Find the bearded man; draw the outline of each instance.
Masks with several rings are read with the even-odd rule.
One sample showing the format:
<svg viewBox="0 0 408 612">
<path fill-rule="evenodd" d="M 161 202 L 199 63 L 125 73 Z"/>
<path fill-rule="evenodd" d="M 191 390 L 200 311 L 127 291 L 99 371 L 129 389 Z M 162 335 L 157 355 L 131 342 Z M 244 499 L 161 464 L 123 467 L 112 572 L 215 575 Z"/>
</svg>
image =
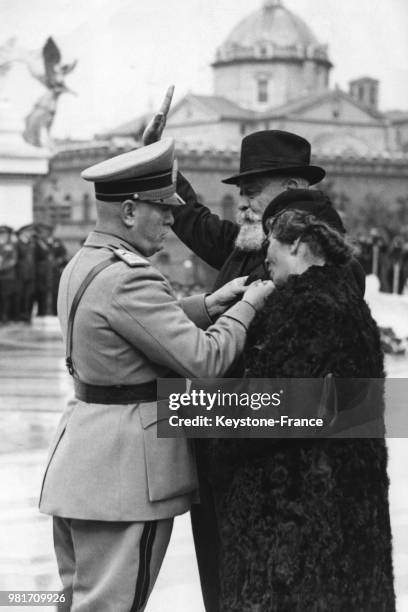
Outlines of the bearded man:
<svg viewBox="0 0 408 612">
<path fill-rule="evenodd" d="M 237 175 L 224 179 L 223 183 L 236 185 L 239 189 L 239 197 L 237 223 L 221 219 L 207 208 L 199 203 L 191 186 L 185 178 L 179 175 L 177 185 L 187 205 L 184 211 L 176 215 L 173 231 L 198 256 L 219 271 L 215 286 L 220 286 L 230 279 L 240 275 L 251 275 L 251 280 L 258 278 L 268 278 L 264 266 L 264 254 L 262 247 L 264 236 L 261 221 L 263 212 L 272 199 L 287 189 L 306 188 L 322 179 L 326 175 L 322 168 L 310 165 L 310 144 L 304 139 L 294 134 L 276 130 L 269 130 L 254 133 L 247 136 L 242 140 L 240 171 Z"/>
<path fill-rule="evenodd" d="M 221 219 L 198 201 L 194 191 L 186 179 L 179 174 L 176 188 L 186 204 L 183 210 L 177 211 L 172 229 L 183 242 L 208 264 L 219 271 L 214 287 L 218 288 L 233 278 L 249 275 L 249 280 L 268 279 L 268 274 L 264 264 L 265 254 L 262 245 L 265 238 L 262 227 L 262 215 L 267 205 L 280 193 L 289 189 L 307 188 L 321 180 L 326 175 L 323 169 L 310 165 L 310 144 L 304 139 L 294 134 L 277 130 L 256 132 L 247 136 L 242 141 L 240 168 L 239 174 L 224 180 L 228 184 L 235 184 L 239 189 L 239 197 L 237 223 Z M 200 489 L 200 504 L 194 504 L 191 509 L 192 525 L 204 603 L 207 612 L 219 612 L 219 593 L 218 560 L 219 538 L 212 486 L 208 478 L 207 439 L 196 440 L 196 452 Z M 237 378 L 242 376 L 241 362 L 237 362 L 226 377 Z"/>
<path fill-rule="evenodd" d="M 179 172 L 177 180 L 177 192 L 187 204 L 175 211 L 172 229 L 185 245 L 208 264 L 219 271 L 213 290 L 240 276 L 249 276 L 247 283 L 260 279 L 264 280 L 270 278 L 265 267 L 264 234 L 262 226 L 262 216 L 268 204 L 282 192 L 293 189 L 305 189 L 321 181 L 325 175 L 324 169 L 310 164 L 311 146 L 307 140 L 293 133 L 277 130 L 265 130 L 250 134 L 242 140 L 239 173 L 223 180 L 223 183 L 237 185 L 239 192 L 237 223 L 221 219 L 208 208 L 200 204 L 192 187 Z M 219 612 L 219 593 L 218 560 L 219 538 L 212 485 L 208 478 L 207 439 L 195 440 L 197 464 L 200 488 L 200 504 L 193 504 L 191 511 L 193 533 L 203 596 L 206 612 Z M 146 128 L 143 138 L 144 144 L 149 144 L 159 139 L 164 128 L 174 89 L 170 86 L 160 110 Z M 352 272 L 363 294 L 365 286 L 365 274 L 355 259 Z M 238 360 L 227 374 L 226 378 L 240 378 L 243 372 L 242 362 Z"/>
</svg>

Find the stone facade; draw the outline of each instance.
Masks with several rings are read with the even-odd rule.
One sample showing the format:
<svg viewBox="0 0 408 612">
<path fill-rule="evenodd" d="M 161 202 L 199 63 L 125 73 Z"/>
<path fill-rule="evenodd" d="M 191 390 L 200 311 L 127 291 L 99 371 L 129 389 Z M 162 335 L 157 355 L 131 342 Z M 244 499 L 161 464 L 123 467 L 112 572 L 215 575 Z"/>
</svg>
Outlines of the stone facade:
<svg viewBox="0 0 408 612">
<path fill-rule="evenodd" d="M 317 187 L 327 190 L 344 217 L 346 225 L 352 234 L 358 230 L 359 212 L 371 202 L 376 202 L 391 210 L 400 201 L 408 201 L 408 164 L 406 158 L 372 157 L 346 158 L 339 156 L 318 156 L 312 162 L 324 167 L 327 171 L 327 179 Z M 80 247 L 89 231 L 95 226 L 95 209 L 92 185 L 79 178 L 80 171 L 91 164 L 123 152 L 123 148 L 109 147 L 105 144 L 98 147 L 61 151 L 51 162 L 50 174 L 37 187 L 37 202 L 34 211 L 36 220 L 48 222 L 53 220 L 54 207 L 63 208 L 69 202 L 70 214 L 66 219 L 54 219 L 57 236 L 63 239 L 71 255 Z M 236 172 L 239 165 L 239 152 L 201 152 L 183 149 L 178 152 L 179 167 L 193 185 L 201 201 L 222 218 L 234 220 L 238 198 L 238 189 L 234 186 L 222 184 L 222 179 Z M 209 287 L 216 273 L 192 254 L 174 235 L 170 234 L 164 250 L 152 259 L 172 281 L 190 285 L 197 284 Z"/>
<path fill-rule="evenodd" d="M 300 134 L 310 141 L 314 151 L 321 153 L 365 156 L 374 152 L 380 154 L 385 151 L 395 153 L 401 150 L 398 142 L 396 128 L 387 117 L 365 108 L 348 94 L 339 90 L 332 90 L 319 95 L 308 96 L 263 113 L 248 113 L 239 115 L 236 108 L 221 106 L 219 98 L 189 95 L 176 106 L 170 116 L 167 124 L 166 133 L 181 143 L 187 143 L 190 147 L 195 145 L 201 147 L 230 147 L 238 149 L 243 136 L 251 132 L 266 129 L 280 129 Z M 405 126 L 400 128 L 401 137 L 405 139 Z M 217 116 L 217 105 L 220 112 Z"/>
<path fill-rule="evenodd" d="M 298 61 L 295 56 L 292 61 L 286 59 L 280 62 L 279 57 L 272 61 L 246 60 L 245 62 L 237 61 L 214 64 L 218 67 L 214 71 L 214 91 L 216 95 L 229 98 L 233 91 L 235 100 L 244 108 L 253 109 L 264 112 L 271 104 L 279 105 L 311 92 L 320 92 L 327 89 L 328 81 L 328 73 L 312 61 Z"/>
<path fill-rule="evenodd" d="M 351 233 L 358 233 L 364 220 L 363 211 L 372 210 L 387 216 L 399 211 L 401 218 L 408 215 L 408 112 L 381 113 L 377 107 L 379 82 L 368 76 L 351 81 L 349 92 L 329 88 L 330 61 L 327 48 L 319 42 L 306 24 L 284 6 L 281 0 L 264 0 L 263 6 L 238 24 L 216 52 L 214 64 L 214 96 L 188 94 L 171 108 L 165 133 L 177 140 L 179 165 L 205 204 L 223 218 L 234 219 L 238 192 L 235 187 L 222 184 L 221 179 L 236 172 L 239 165 L 239 148 L 243 136 L 256 130 L 277 129 L 298 133 L 310 141 L 315 155 L 314 162 L 326 168 L 328 177 L 318 187 L 326 190 L 344 216 Z M 51 160 L 49 175 L 36 186 L 35 219 L 55 223 L 57 233 L 67 244 L 71 254 L 77 250 L 95 221 L 94 199 L 91 185 L 80 179 L 80 170 L 140 144 L 134 135 L 141 135 L 147 119 L 144 115 L 129 123 L 119 126 L 90 142 L 61 144 L 59 153 Z M 210 285 L 214 273 L 183 246 L 174 236 L 170 235 L 165 249 L 153 259 L 171 279 L 180 283 Z"/>
</svg>

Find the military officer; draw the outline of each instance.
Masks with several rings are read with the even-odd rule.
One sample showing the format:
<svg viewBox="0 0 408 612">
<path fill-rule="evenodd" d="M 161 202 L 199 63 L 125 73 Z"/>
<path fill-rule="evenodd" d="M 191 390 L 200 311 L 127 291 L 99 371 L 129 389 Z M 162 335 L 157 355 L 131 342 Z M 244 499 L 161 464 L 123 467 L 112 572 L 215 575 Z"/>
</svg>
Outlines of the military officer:
<svg viewBox="0 0 408 612">
<path fill-rule="evenodd" d="M 67 349 L 67 364 L 74 380 L 75 394 L 61 420 L 51 450 L 42 488 L 40 511 L 54 516 L 54 543 L 61 577 L 75 612 L 126 612 L 143 610 L 160 568 L 169 541 L 174 516 L 188 511 L 197 487 L 195 466 L 190 447 L 185 438 L 157 439 L 156 378 L 174 374 L 184 377 L 211 377 L 223 375 L 244 347 L 248 324 L 273 287 L 269 280 L 244 288 L 245 279 L 238 279 L 211 295 L 192 296 L 179 303 L 168 282 L 147 258 L 162 248 L 165 235 L 173 221 L 173 209 L 184 204 L 176 192 L 176 169 L 173 140 L 164 140 L 150 146 L 118 156 L 85 170 L 82 178 L 94 182 L 97 201 L 97 226 L 62 273 L 58 301 L 58 314 Z M 242 293 L 244 299 L 227 309 Z"/>
<path fill-rule="evenodd" d="M 27 322 L 31 322 L 35 285 L 35 255 L 36 247 L 34 239 L 34 226 L 31 224 L 21 227 L 16 233 L 17 237 L 17 250 L 18 254 L 17 269 L 17 288 L 16 311 L 19 320 Z"/>
<path fill-rule="evenodd" d="M 52 276 L 52 241 L 51 236 L 53 227 L 43 223 L 36 223 L 34 236 L 35 244 L 35 265 L 36 269 L 35 280 L 35 294 L 34 299 L 37 303 L 37 316 L 45 316 L 51 313 L 51 298 Z"/>
<path fill-rule="evenodd" d="M 7 323 L 13 315 L 12 310 L 13 297 L 15 293 L 16 277 L 17 251 L 12 238 L 13 234 L 13 229 L 6 225 L 1 225 L 0 228 L 0 323 Z"/>
</svg>

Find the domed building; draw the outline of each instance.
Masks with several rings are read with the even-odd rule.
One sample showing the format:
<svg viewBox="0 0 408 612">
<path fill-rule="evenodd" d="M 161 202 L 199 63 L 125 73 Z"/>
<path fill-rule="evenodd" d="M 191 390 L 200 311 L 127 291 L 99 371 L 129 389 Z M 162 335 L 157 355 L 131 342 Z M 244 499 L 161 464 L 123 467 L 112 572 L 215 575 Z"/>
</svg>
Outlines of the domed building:
<svg viewBox="0 0 408 612">
<path fill-rule="evenodd" d="M 191 182 L 202 201 L 222 218 L 234 219 L 238 193 L 236 187 L 221 183 L 222 179 L 236 172 L 239 166 L 239 148 L 244 135 L 264 128 L 286 130 L 304 136 L 312 143 L 313 162 L 326 168 L 327 178 L 319 187 L 326 190 L 339 210 L 354 223 L 362 209 L 387 203 L 393 208 L 408 204 L 408 130 L 408 112 L 382 113 L 378 107 L 379 81 L 367 76 L 351 80 L 348 91 L 330 85 L 331 63 L 327 46 L 322 44 L 306 23 L 285 6 L 285 0 L 263 0 L 262 5 L 236 25 L 215 52 L 212 66 L 214 81 L 213 95 L 187 94 L 172 106 L 166 125 L 166 136 L 173 136 L 177 141 L 179 167 Z M 50 175 L 39 185 L 35 214 L 37 220 L 56 223 L 57 235 L 65 241 L 73 254 L 94 224 L 95 212 L 91 185 L 80 179 L 80 171 L 87 166 L 140 145 L 141 135 L 150 117 L 148 113 L 97 136 L 92 142 L 65 142 L 50 163 Z M 170 234 L 167 249 L 156 256 L 156 263 L 172 281 L 209 286 L 214 272 Z"/>
<path fill-rule="evenodd" d="M 234 99 L 241 107 L 261 111 L 272 105 L 277 106 L 312 92 L 320 93 L 328 89 L 329 72 L 332 65 L 329 59 L 327 46 L 319 43 L 316 37 L 307 24 L 284 6 L 280 0 L 265 0 L 262 7 L 245 18 L 233 29 L 225 41 L 216 51 L 216 59 L 212 65 L 214 77 L 214 95 L 228 98 L 233 94 Z"/>
<path fill-rule="evenodd" d="M 243 135 L 261 129 L 282 129 L 298 133 L 309 139 L 316 153 L 343 153 L 360 155 L 364 151 L 380 153 L 395 150 L 397 146 L 390 130 L 388 118 L 378 110 L 378 81 L 369 77 L 358 78 L 350 82 L 349 92 L 330 88 L 330 71 L 333 65 L 329 58 L 328 47 L 320 42 L 307 24 L 285 6 L 283 0 L 264 0 L 262 6 L 239 22 L 216 51 L 213 64 L 213 96 L 188 94 L 172 107 L 167 124 L 167 133 L 178 140 L 195 146 L 238 147 Z M 124 125 L 112 133 L 125 133 L 128 126 Z"/>
</svg>

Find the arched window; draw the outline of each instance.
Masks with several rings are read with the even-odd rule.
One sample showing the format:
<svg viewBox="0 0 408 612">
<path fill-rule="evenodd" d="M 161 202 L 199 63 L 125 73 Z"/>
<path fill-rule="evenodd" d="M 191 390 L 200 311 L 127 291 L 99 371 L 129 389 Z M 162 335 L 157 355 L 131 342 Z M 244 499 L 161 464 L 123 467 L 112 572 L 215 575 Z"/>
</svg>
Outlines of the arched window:
<svg viewBox="0 0 408 612">
<path fill-rule="evenodd" d="M 377 105 L 377 95 L 376 88 L 373 86 L 371 86 L 370 89 L 370 104 L 373 108 L 374 107 Z"/>
<path fill-rule="evenodd" d="M 264 77 L 262 77 L 258 79 L 258 102 L 263 103 L 269 102 L 268 101 L 268 79 Z"/>
</svg>

